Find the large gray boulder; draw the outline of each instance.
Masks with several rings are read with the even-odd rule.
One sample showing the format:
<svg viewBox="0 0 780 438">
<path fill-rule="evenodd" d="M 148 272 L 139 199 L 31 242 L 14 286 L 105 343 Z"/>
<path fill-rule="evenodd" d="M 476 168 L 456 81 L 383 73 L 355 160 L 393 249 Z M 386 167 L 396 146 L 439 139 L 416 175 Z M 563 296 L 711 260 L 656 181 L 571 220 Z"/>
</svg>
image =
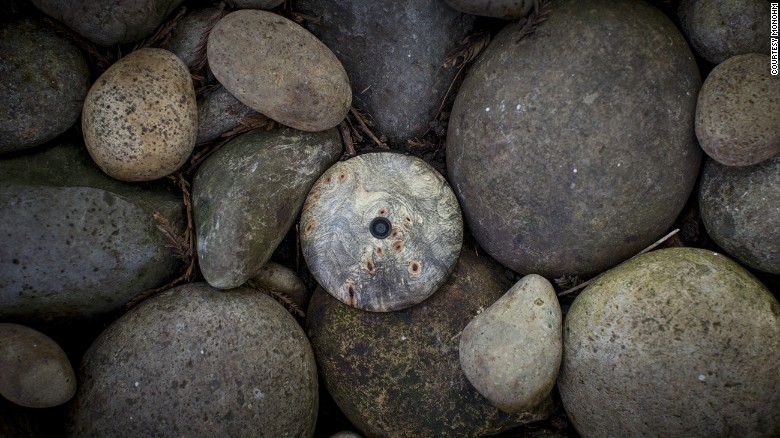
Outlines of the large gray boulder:
<svg viewBox="0 0 780 438">
<path fill-rule="evenodd" d="M 451 113 L 447 138 L 447 164 L 449 177 L 473 235 L 486 251 L 504 265 L 522 273 L 536 273 L 549 277 L 565 274 L 592 275 L 613 266 L 650 244 L 668 229 L 689 197 L 697 175 L 702 154 L 695 140 L 693 124 L 697 93 L 701 83 L 696 63 L 682 35 L 664 14 L 645 2 L 629 0 L 554 1 L 548 20 L 540 24 L 537 32 L 518 41 L 518 25 L 508 25 L 495 38 L 465 78 Z"/>
<path fill-rule="evenodd" d="M 0 221 L 2 225 L 0 255 L 0 320 L 53 321 L 88 318 L 116 311 L 137 294 L 164 284 L 175 276 L 179 266 L 153 216 L 157 211 L 182 230 L 184 210 L 180 198 L 163 184 L 128 184 L 111 179 L 96 167 L 82 145 L 64 143 L 37 153 L 0 160 Z"/>
</svg>

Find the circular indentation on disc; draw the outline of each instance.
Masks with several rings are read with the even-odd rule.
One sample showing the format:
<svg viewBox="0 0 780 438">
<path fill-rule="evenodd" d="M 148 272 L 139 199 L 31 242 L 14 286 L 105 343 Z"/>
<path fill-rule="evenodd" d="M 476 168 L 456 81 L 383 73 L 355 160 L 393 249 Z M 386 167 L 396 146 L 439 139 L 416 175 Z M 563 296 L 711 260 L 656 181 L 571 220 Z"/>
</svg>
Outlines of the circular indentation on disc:
<svg viewBox="0 0 780 438">
<path fill-rule="evenodd" d="M 384 239 L 390 235 L 392 228 L 391 221 L 384 217 L 375 217 L 371 222 L 369 228 L 371 235 L 378 239 Z"/>
<path fill-rule="evenodd" d="M 330 294 L 346 304 L 363 310 L 383 312 L 404 309 L 421 302 L 434 293 L 446 281 L 458 258 L 462 241 L 463 225 L 457 199 L 444 178 L 430 166 L 418 158 L 390 152 L 379 152 L 360 155 L 335 164 L 324 173 L 311 189 L 301 215 L 301 246 L 307 265 L 319 284 Z"/>
</svg>

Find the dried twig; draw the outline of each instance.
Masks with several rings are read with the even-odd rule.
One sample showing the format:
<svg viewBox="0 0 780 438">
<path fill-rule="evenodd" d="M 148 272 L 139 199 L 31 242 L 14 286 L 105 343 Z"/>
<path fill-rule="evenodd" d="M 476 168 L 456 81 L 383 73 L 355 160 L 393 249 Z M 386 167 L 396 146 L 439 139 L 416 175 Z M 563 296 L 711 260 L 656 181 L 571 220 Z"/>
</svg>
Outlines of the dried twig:
<svg viewBox="0 0 780 438">
<path fill-rule="evenodd" d="M 550 11 L 550 6 L 551 0 L 534 0 L 534 9 L 529 16 L 520 20 L 519 23 L 522 24 L 517 36 L 516 43 L 523 39 L 522 38 L 535 32 L 540 24 L 548 18 Z"/>
<path fill-rule="evenodd" d="M 142 292 L 127 303 L 125 308 L 130 308 L 154 295 L 184 283 L 192 282 L 196 278 L 197 251 L 195 240 L 191 198 L 188 182 L 180 172 L 167 177 L 175 182 L 182 192 L 182 200 L 185 207 L 186 229 L 180 234 L 174 224 L 160 213 L 156 212 L 152 215 L 157 223 L 157 228 L 165 235 L 167 242 L 166 247 L 171 248 L 174 255 L 185 263 L 183 271 L 179 276 L 170 282 L 160 287 Z"/>
<path fill-rule="evenodd" d="M 461 45 L 450 51 L 442 66 L 444 68 L 457 67 L 459 68 L 476 59 L 479 54 L 490 44 L 491 36 L 489 32 L 478 32 L 467 36 L 462 40 Z"/>
<path fill-rule="evenodd" d="M 356 151 L 355 151 L 351 133 L 350 130 L 350 125 L 348 121 L 344 120 L 338 125 L 342 138 L 345 148 L 345 155 L 349 157 L 356 155 Z"/>
<path fill-rule="evenodd" d="M 680 231 L 679 229 L 675 229 L 669 233 L 649 246 L 627 260 L 632 259 L 648 252 L 654 249 L 660 245 Z M 576 286 L 566 290 L 559 293 L 558 292 L 558 296 L 565 296 L 577 291 L 586 287 L 594 281 L 598 276 L 586 281 Z"/>
<path fill-rule="evenodd" d="M 366 121 L 365 121 L 360 113 L 355 107 L 350 107 L 350 113 L 358 122 L 362 131 L 376 144 L 378 148 L 389 149 L 389 147 L 383 142 L 378 139 L 371 130 L 368 126 Z"/>
<path fill-rule="evenodd" d="M 220 136 L 223 138 L 232 138 L 239 134 L 261 127 L 266 126 L 270 129 L 274 126 L 274 122 L 265 115 L 255 112 L 244 117 L 237 126 L 230 130 L 225 132 Z"/>
<path fill-rule="evenodd" d="M 270 296 L 285 307 L 290 313 L 300 317 L 305 317 L 305 312 L 290 298 L 285 294 L 281 292 L 265 288 L 256 284 L 256 283 L 250 280 L 245 284 L 254 289 L 264 293 Z"/>
</svg>

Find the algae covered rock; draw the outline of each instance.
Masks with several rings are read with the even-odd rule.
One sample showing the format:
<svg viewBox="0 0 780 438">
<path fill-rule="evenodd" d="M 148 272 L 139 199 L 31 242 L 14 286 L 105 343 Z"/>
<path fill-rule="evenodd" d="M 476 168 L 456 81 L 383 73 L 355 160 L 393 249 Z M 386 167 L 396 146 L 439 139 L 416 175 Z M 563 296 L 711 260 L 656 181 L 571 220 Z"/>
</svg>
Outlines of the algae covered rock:
<svg viewBox="0 0 780 438">
<path fill-rule="evenodd" d="M 563 404 L 570 420 L 582 436 L 679 436 L 702 437 L 738 435 L 743 436 L 777 436 L 780 432 L 780 417 L 776 414 L 780 401 L 780 372 L 780 305 L 764 286 L 743 268 L 725 256 L 701 249 L 673 248 L 648 253 L 634 258 L 600 276 L 577 297 L 566 316 L 564 331 L 564 356 L 558 383 Z"/>
<path fill-rule="evenodd" d="M 345 305 L 320 288 L 313 295 L 307 313 L 307 330 L 325 386 L 351 422 L 366 436 L 430 437 L 477 436 L 493 434 L 521 424 L 546 418 L 551 407 L 549 399 L 520 414 L 512 415 L 501 412 L 472 387 L 461 369 L 458 352 L 459 335 L 473 317 L 496 301 L 512 284 L 503 277 L 503 269 L 494 262 L 476 256 L 470 251 L 463 251 L 449 280 L 431 297 L 416 306 L 393 312 L 367 312 Z"/>
<path fill-rule="evenodd" d="M 130 299 L 143 291 L 161 286 L 176 276 L 179 264 L 166 246 L 167 240 L 152 215 L 159 213 L 182 230 L 184 209 L 179 196 L 162 183 L 128 184 L 111 179 L 96 167 L 82 145 L 64 143 L 35 153 L 0 160 L 0 221 L 3 225 L 0 235 L 0 302 L 0 320 L 39 321 L 83 319 L 117 311 Z"/>
<path fill-rule="evenodd" d="M 466 222 L 479 244 L 502 264 L 521 273 L 537 273 L 551 278 L 565 274 L 594 274 L 611 267 L 652 243 L 673 223 L 692 191 L 702 155 L 694 136 L 694 113 L 700 81 L 697 65 L 682 35 L 664 14 L 646 2 L 629 0 L 554 1 L 549 18 L 538 26 L 538 31 L 518 41 L 519 24 L 508 25 L 497 35 L 470 70 L 458 93 L 450 118 L 447 136 L 447 166 L 450 182 L 460 201 Z"/>
<path fill-rule="evenodd" d="M 172 289 L 143 302 L 117 320 L 98 337 L 84 356 L 79 372 L 80 387 L 72 403 L 69 414 L 68 435 L 74 437 L 205 436 L 250 437 L 313 436 L 318 406 L 318 386 L 316 366 L 308 340 L 296 321 L 282 306 L 267 295 L 248 288 L 225 291 L 217 290 L 204 283 L 192 283 Z"/>
<path fill-rule="evenodd" d="M 239 286 L 259 272 L 295 221 L 309 190 L 320 175 L 341 156 L 342 146 L 339 134 L 335 129 L 317 133 L 308 133 L 287 128 L 283 130 L 256 130 L 239 135 L 207 159 L 198 170 L 193 179 L 193 213 L 197 237 L 199 264 L 206 281 L 213 286 L 226 289 Z"/>
</svg>

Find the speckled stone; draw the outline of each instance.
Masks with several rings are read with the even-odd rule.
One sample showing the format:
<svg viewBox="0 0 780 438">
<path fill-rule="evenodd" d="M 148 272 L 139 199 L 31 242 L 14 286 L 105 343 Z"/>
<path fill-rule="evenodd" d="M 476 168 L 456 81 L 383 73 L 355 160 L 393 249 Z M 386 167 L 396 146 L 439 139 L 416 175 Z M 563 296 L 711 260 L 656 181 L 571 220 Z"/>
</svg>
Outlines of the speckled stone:
<svg viewBox="0 0 780 438">
<path fill-rule="evenodd" d="M 469 14 L 492 17 L 510 20 L 514 20 L 522 18 L 526 16 L 533 10 L 534 4 L 534 0 L 445 0 L 448 5 L 457 10 Z"/>
<path fill-rule="evenodd" d="M 159 212 L 182 231 L 184 227 L 184 208 L 179 195 L 169 190 L 168 185 L 161 182 L 137 184 L 124 183 L 108 177 L 95 166 L 82 144 L 65 143 L 30 154 L 0 160 L 0 277 L 0 321 L 65 322 L 102 316 L 120 310 L 129 299 L 146 290 L 161 286 L 175 277 L 180 265 L 166 245 L 167 241 L 158 228 L 152 213 Z"/>
<path fill-rule="evenodd" d="M 180 4 L 183 0 L 105 0 L 101 1 L 85 0 L 30 0 L 34 5 L 43 12 L 66 25 L 84 37 L 101 46 L 110 46 L 120 43 L 134 42 L 151 35 L 170 13 Z"/>
<path fill-rule="evenodd" d="M 295 221 L 309 190 L 320 175 L 341 156 L 343 149 L 337 129 L 314 133 L 308 133 L 287 128 L 280 130 L 257 129 L 240 135 L 219 149 L 200 166 L 193 179 L 193 213 L 196 232 L 199 264 L 205 280 L 215 287 L 227 289 L 239 286 L 259 272 Z"/>
<path fill-rule="evenodd" d="M 363 310 L 384 312 L 398 310 L 418 304 L 434 293 L 447 278 L 456 263 L 463 239 L 463 225 L 457 200 L 445 179 L 426 162 L 416 157 L 389 152 L 380 152 L 360 155 L 333 165 L 314 184 L 304 204 L 300 224 L 301 249 L 310 270 L 321 286 L 340 301 Z M 384 221 L 385 233 L 379 236 L 371 228 L 378 221 Z"/>
<path fill-rule="evenodd" d="M 82 115 L 82 128 L 87 149 L 99 167 L 111 177 L 125 181 L 147 181 L 163 177 L 177 170 L 187 159 L 194 149 L 197 132 L 198 115 L 194 87 L 187 67 L 173 53 L 162 49 L 147 48 L 135 51 L 118 61 L 99 77 L 88 93 Z"/>
<path fill-rule="evenodd" d="M 282 4 L 285 0 L 228 0 L 228 3 L 239 9 L 272 9 Z"/>
<path fill-rule="evenodd" d="M 569 419 L 582 437 L 625 436 L 665 436 L 684 437 L 741 436 L 771 437 L 780 435 L 780 417 L 776 414 L 780 401 L 780 305 L 764 286 L 743 268 L 724 256 L 700 249 L 672 248 L 648 253 L 630 260 L 600 276 L 577 297 L 566 316 L 564 331 L 564 355 L 558 383 L 563 404 Z"/>
<path fill-rule="evenodd" d="M 473 388 L 461 369 L 458 351 L 459 335 L 473 317 L 496 301 L 512 284 L 502 276 L 504 269 L 496 263 L 464 250 L 452 274 L 438 292 L 419 305 L 393 312 L 367 312 L 345 305 L 319 287 L 313 295 L 307 313 L 307 330 L 325 386 L 345 415 L 364 436 L 423 437 L 463 437 L 492 435 L 518 425 L 547 418 L 552 407 L 550 398 L 521 414 L 510 415 L 499 410 Z"/>
<path fill-rule="evenodd" d="M 116 321 L 98 337 L 84 356 L 79 372 L 80 387 L 71 405 L 67 434 L 73 437 L 204 436 L 243 437 L 312 437 L 316 423 L 318 404 L 318 384 L 316 366 L 310 345 L 301 327 L 283 307 L 267 295 L 247 288 L 224 291 L 216 290 L 203 283 L 192 283 L 172 289 L 143 302 Z"/>
<path fill-rule="evenodd" d="M 753 53 L 770 54 L 770 8 L 765 0 L 682 0 L 678 6 L 677 15 L 681 23 L 681 27 L 693 49 L 708 62 L 718 64 L 735 55 Z"/>
<path fill-rule="evenodd" d="M 208 39 L 208 60 L 212 71 L 221 84 L 244 104 L 280 123 L 304 131 L 322 131 L 336 126 L 344 119 L 351 105 L 352 95 L 347 75 L 338 59 L 326 46 L 301 26 L 281 16 L 262 10 L 242 9 L 229 14 L 221 19 L 213 28 Z"/>
<path fill-rule="evenodd" d="M 758 54 L 747 54 L 732 57 L 715 67 L 705 81 L 699 94 L 696 112 L 696 134 L 701 146 L 708 155 L 724 165 L 745 166 L 759 163 L 780 152 L 780 77 L 769 75 L 770 56 Z"/>
<path fill-rule="evenodd" d="M 390 144 L 403 147 L 408 139 L 423 136 L 429 128 L 457 72 L 456 68 L 441 67 L 451 50 L 455 49 L 472 29 L 474 17 L 457 12 L 440 0 L 405 0 L 383 1 L 348 0 L 296 0 L 292 2 L 295 9 L 319 19 L 305 23 L 307 27 L 331 49 L 342 62 L 350 78 L 355 105 L 368 113 L 374 122 L 377 135 L 386 137 Z"/>
<path fill-rule="evenodd" d="M 89 71 L 83 56 L 75 46 L 49 28 L 33 20 L 24 20 L 0 24 L 0 98 L 0 153 L 27 149 L 53 139 L 71 127 L 78 119 L 89 84 Z"/>
<path fill-rule="evenodd" d="M 459 355 L 462 369 L 473 386 L 495 406 L 503 411 L 511 413 L 522 413 L 534 407 L 549 397 L 557 378 L 562 354 L 561 311 L 555 291 L 549 281 L 538 275 L 532 274 L 523 277 L 497 301 L 469 322 L 460 338 Z"/>
<path fill-rule="evenodd" d="M 196 144 L 202 144 L 217 139 L 224 133 L 238 126 L 243 119 L 256 112 L 253 109 L 243 104 L 223 87 L 219 86 L 214 90 L 207 94 L 202 98 L 198 100 L 198 132 Z"/>
<path fill-rule="evenodd" d="M 554 11 L 533 36 L 517 41 L 519 24 L 511 24 L 501 30 L 469 71 L 460 88 L 449 119 L 446 150 L 448 176 L 461 205 L 467 225 L 483 249 L 505 266 L 524 274 L 536 273 L 552 279 L 561 275 L 595 275 L 632 256 L 662 236 L 674 222 L 694 188 L 702 153 L 695 140 L 694 121 L 696 98 L 701 81 L 694 57 L 675 25 L 661 11 L 644 1 L 622 0 L 560 0 L 551 5 Z"/>
<path fill-rule="evenodd" d="M 6 323 L 0 323 L 0 370 L 0 395 L 10 401 L 22 406 L 34 408 L 46 408 L 60 405 L 71 399 L 76 391 L 76 379 L 75 374 L 65 353 L 52 339 L 40 332 L 22 325 Z"/>
<path fill-rule="evenodd" d="M 734 167 L 722 165 L 710 159 L 705 162 L 701 177 L 699 191 L 699 202 L 702 220 L 711 238 L 732 256 L 746 265 L 759 270 L 780 275 L 780 153 L 757 165 L 745 167 Z"/>
</svg>

